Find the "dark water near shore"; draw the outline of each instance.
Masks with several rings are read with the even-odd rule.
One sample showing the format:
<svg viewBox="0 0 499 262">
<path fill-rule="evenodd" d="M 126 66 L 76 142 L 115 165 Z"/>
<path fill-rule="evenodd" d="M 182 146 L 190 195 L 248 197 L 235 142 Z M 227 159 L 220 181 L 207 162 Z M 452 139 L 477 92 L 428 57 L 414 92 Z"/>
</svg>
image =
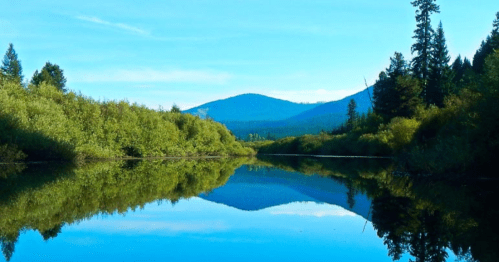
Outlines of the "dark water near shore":
<svg viewBox="0 0 499 262">
<path fill-rule="evenodd" d="M 80 165 L 54 165 L 0 166 L 0 238 L 3 255 L 0 261 L 237 261 L 392 261 L 397 259 L 404 261 L 495 261 L 498 256 L 498 227 L 495 222 L 499 211 L 495 202 L 497 183 L 490 181 L 441 178 L 435 179 L 423 178 L 415 179 L 393 175 L 394 167 L 389 160 L 344 159 L 320 159 L 293 157 L 258 159 L 160 160 L 97 162 Z"/>
</svg>

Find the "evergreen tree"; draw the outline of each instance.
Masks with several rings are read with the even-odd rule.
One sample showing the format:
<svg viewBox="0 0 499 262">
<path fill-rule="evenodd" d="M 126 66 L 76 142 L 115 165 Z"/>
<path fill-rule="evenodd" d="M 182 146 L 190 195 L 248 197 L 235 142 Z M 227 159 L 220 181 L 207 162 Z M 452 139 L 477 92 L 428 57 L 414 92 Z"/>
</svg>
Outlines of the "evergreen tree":
<svg viewBox="0 0 499 262">
<path fill-rule="evenodd" d="M 451 66 L 451 68 L 455 74 L 454 80 L 460 79 L 464 73 L 463 66 L 463 61 L 460 54 L 454 61 Z"/>
<path fill-rule="evenodd" d="M 419 96 L 421 92 L 418 80 L 409 75 L 408 70 L 407 63 L 401 53 L 395 52 L 394 58 L 390 58 L 391 64 L 386 70 L 386 72 L 381 72 L 379 78 L 375 83 L 373 92 L 374 108 L 375 113 L 381 115 L 387 120 L 397 116 L 410 117 L 414 112 L 416 107 L 420 102 Z"/>
<path fill-rule="evenodd" d="M 472 67 L 471 63 L 469 59 L 465 57 L 463 61 L 463 70 L 465 73 L 467 69 L 468 70 L 472 69 Z"/>
<path fill-rule="evenodd" d="M 423 96 L 425 95 L 427 82 L 428 81 L 429 71 L 431 44 L 431 38 L 434 31 L 431 26 L 431 21 L 430 17 L 432 13 L 438 13 L 440 12 L 438 4 L 433 3 L 437 0 L 416 0 L 410 3 L 419 9 L 416 12 L 417 29 L 413 32 L 416 34 L 412 37 L 417 41 L 411 46 L 411 52 L 413 55 L 416 51 L 416 55 L 411 62 L 413 74 L 417 78 L 421 79 L 423 90 Z"/>
<path fill-rule="evenodd" d="M 493 29 L 491 34 L 492 44 L 492 48 L 495 49 L 499 49 L 499 12 L 496 13 L 496 18 L 493 22 Z"/>
<path fill-rule="evenodd" d="M 63 70 L 56 64 L 53 64 L 48 61 L 39 73 L 37 69 L 32 77 L 31 84 L 38 85 L 44 82 L 54 86 L 60 90 L 66 93 L 65 85 L 67 81 L 63 74 Z"/>
<path fill-rule="evenodd" d="M 448 64 L 450 60 L 445 39 L 442 23 L 440 22 L 439 26 L 433 38 L 430 62 L 430 71 L 425 100 L 427 104 L 434 104 L 441 107 L 443 103 L 444 96 L 449 93 L 451 76 L 450 67 Z"/>
<path fill-rule="evenodd" d="M 8 78 L 15 79 L 18 83 L 22 83 L 23 79 L 21 62 L 19 60 L 17 54 L 14 49 L 12 43 L 10 43 L 9 46 L 8 50 L 6 52 L 2 61 L 2 65 L 0 69 L 0 73 L 4 75 Z"/>
<path fill-rule="evenodd" d="M 476 88 L 477 80 L 477 76 L 474 71 L 469 59 L 465 58 L 462 61 L 461 56 L 458 56 L 451 66 L 452 70 L 451 75 L 453 88 L 451 91 L 452 93 L 457 94 L 464 88 Z"/>
<path fill-rule="evenodd" d="M 484 68 L 485 60 L 489 55 L 493 53 L 494 49 L 499 49 L 499 12 L 496 13 L 496 18 L 493 22 L 493 28 L 491 34 L 487 37 L 485 41 L 482 41 L 480 48 L 476 52 L 473 58 L 473 69 L 475 73 L 480 74 L 484 73 Z"/>
<path fill-rule="evenodd" d="M 170 112 L 173 113 L 181 113 L 181 109 L 175 104 L 173 104 L 171 109 Z"/>
<path fill-rule="evenodd" d="M 474 71 L 478 74 L 479 74 L 483 73 L 485 61 L 485 58 L 493 51 L 491 37 L 487 36 L 486 40 L 482 42 L 480 47 L 476 52 L 473 58 L 473 63 L 472 67 Z"/>
<path fill-rule="evenodd" d="M 452 73 L 453 77 L 452 78 L 452 82 L 454 87 L 452 91 L 450 91 L 454 94 L 458 94 L 462 85 L 461 83 L 464 75 L 464 70 L 463 61 L 460 54 L 458 56 L 454 61 L 451 66 Z"/>
<path fill-rule="evenodd" d="M 348 109 L 347 116 L 348 116 L 347 123 L 347 129 L 349 130 L 353 129 L 355 121 L 356 121 L 358 115 L 356 111 L 357 104 L 356 103 L 354 99 L 351 99 L 348 105 Z"/>
</svg>

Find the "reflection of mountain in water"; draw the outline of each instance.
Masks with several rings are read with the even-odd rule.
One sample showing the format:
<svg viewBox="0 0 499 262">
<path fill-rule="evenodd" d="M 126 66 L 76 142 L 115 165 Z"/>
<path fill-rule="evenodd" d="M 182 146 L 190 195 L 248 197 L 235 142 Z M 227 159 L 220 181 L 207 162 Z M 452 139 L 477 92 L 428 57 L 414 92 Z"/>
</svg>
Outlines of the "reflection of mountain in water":
<svg viewBox="0 0 499 262">
<path fill-rule="evenodd" d="M 355 204 L 353 208 L 349 208 L 347 196 L 348 191 L 347 187 L 332 179 L 318 176 L 319 175 L 307 176 L 299 173 L 273 169 L 269 170 L 250 171 L 246 165 L 236 170 L 235 174 L 231 176 L 225 185 L 208 193 L 199 195 L 202 198 L 214 202 L 224 204 L 241 210 L 252 211 L 264 209 L 269 207 L 281 205 L 293 202 L 308 201 L 319 203 L 325 203 L 340 206 L 370 220 L 369 211 L 372 201 L 362 194 L 355 195 Z"/>
</svg>

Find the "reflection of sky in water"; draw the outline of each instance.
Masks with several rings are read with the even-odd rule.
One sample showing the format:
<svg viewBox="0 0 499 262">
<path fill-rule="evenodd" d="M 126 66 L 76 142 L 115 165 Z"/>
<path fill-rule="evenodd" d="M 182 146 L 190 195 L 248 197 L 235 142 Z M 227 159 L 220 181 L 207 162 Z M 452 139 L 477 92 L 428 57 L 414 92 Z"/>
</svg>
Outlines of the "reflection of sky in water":
<svg viewBox="0 0 499 262">
<path fill-rule="evenodd" d="M 20 237 L 12 261 L 227 261 L 385 261 L 391 261 L 382 240 L 378 238 L 372 224 L 356 214 L 337 206 L 310 202 L 297 202 L 256 211 L 244 211 L 198 198 L 192 198 L 188 200 L 181 200 L 173 206 L 168 203 L 146 205 L 144 209 L 122 215 L 100 216 L 72 225 L 63 227 L 62 232 L 55 238 L 44 242 L 37 232 L 29 231 Z M 399 261 L 408 261 L 409 257 L 405 256 Z M 448 261 L 454 261 L 455 257 L 451 254 Z"/>
</svg>

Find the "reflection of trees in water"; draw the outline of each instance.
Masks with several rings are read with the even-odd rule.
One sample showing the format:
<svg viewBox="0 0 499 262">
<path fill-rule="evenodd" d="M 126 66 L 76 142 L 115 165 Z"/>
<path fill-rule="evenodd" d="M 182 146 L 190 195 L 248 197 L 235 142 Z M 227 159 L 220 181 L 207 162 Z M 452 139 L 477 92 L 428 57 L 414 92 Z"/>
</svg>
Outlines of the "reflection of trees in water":
<svg viewBox="0 0 499 262">
<path fill-rule="evenodd" d="M 357 193 L 357 191 L 354 186 L 352 182 L 349 180 L 346 185 L 348 190 L 347 195 L 347 202 L 349 206 L 350 210 L 351 208 L 352 210 L 355 205 L 355 196 Z"/>
<path fill-rule="evenodd" d="M 39 231 L 45 241 L 57 236 L 65 224 L 70 224 L 100 214 L 126 213 L 129 209 L 134 210 L 138 207 L 142 208 L 146 204 L 154 201 L 169 200 L 172 204 L 183 198 L 189 198 L 223 185 L 239 166 L 245 163 L 247 159 L 226 158 L 226 159 L 199 160 L 153 161 L 123 161 L 90 163 L 80 167 L 69 166 L 57 167 L 45 167 L 29 168 L 23 173 L 7 177 L 0 181 L 0 228 L 0 241 L 5 258 L 9 261 L 12 256 L 20 231 L 31 229 Z"/>
<path fill-rule="evenodd" d="M 383 238 L 389 254 L 395 260 L 399 260 L 406 251 L 413 256 L 417 262 L 431 261 L 437 262 L 444 261 L 448 256 L 446 250 L 449 242 L 448 233 L 444 224 L 440 211 L 430 211 L 427 209 L 419 210 L 413 201 L 407 198 L 399 197 L 393 197 L 389 195 L 376 198 L 373 201 L 373 210 L 372 221 L 379 237 Z"/>
<path fill-rule="evenodd" d="M 317 174 L 329 177 L 345 185 L 348 190 L 346 199 L 351 206 L 355 205 L 354 194 L 361 192 L 372 198 L 372 221 L 379 237 L 383 239 L 389 254 L 396 261 L 405 253 L 409 253 L 417 262 L 430 261 L 444 261 L 448 257 L 447 250 L 451 250 L 463 261 L 496 261 L 499 256 L 499 223 L 495 223 L 499 215 L 499 209 L 495 199 L 498 197 L 497 182 L 491 181 L 481 182 L 464 178 L 452 179 L 445 177 L 413 178 L 393 173 L 394 168 L 386 161 L 351 159 L 283 158 L 259 157 L 264 163 L 273 164 L 289 171 L 297 171 L 309 174 Z"/>
<path fill-rule="evenodd" d="M 6 261 L 10 261 L 11 258 L 15 250 L 15 243 L 17 242 L 18 236 L 18 235 L 14 237 L 0 237 L 2 252 L 3 253 L 6 260 Z"/>
<path fill-rule="evenodd" d="M 267 171 L 277 167 L 287 170 L 330 177 L 342 184 L 348 189 L 346 196 L 349 206 L 354 207 L 356 194 L 363 193 L 372 199 L 372 221 L 379 237 L 383 238 L 389 254 L 395 261 L 407 252 L 417 261 L 444 261 L 447 256 L 446 249 L 450 248 L 457 256 L 465 261 L 496 261 L 499 256 L 498 243 L 499 226 L 496 222 L 499 212 L 497 205 L 497 183 L 487 181 L 483 183 L 467 183 L 460 181 L 438 181 L 434 179 L 413 179 L 408 177 L 392 175 L 392 168 L 389 162 L 376 160 L 288 158 L 264 158 L 248 169 Z M 72 166 L 58 167 L 53 166 L 46 170 L 28 168 L 26 172 L 1 178 L 0 189 L 0 242 L 6 260 L 12 257 L 20 230 L 31 229 L 38 230 L 45 240 L 56 237 L 63 226 L 99 214 L 123 213 L 132 208 L 143 207 L 147 202 L 167 200 L 173 204 L 180 199 L 197 195 L 223 185 L 239 166 L 246 163 L 247 159 L 222 159 L 207 161 L 181 160 L 172 162 L 130 161 L 94 163 L 76 168 Z"/>
</svg>

